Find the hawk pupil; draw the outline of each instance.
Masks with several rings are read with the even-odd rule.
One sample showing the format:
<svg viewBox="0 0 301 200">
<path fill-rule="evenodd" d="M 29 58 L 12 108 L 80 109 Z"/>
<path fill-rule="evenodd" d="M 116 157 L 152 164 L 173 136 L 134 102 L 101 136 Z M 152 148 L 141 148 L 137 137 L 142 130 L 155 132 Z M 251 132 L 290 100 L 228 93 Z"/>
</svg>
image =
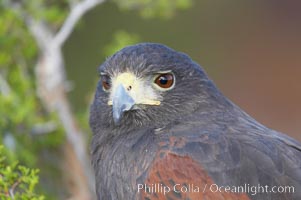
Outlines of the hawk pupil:
<svg viewBox="0 0 301 200">
<path fill-rule="evenodd" d="M 161 76 L 160 79 L 160 84 L 165 85 L 168 83 L 168 79 L 164 76 Z"/>
<path fill-rule="evenodd" d="M 162 74 L 157 77 L 154 82 L 160 87 L 164 89 L 167 89 L 172 87 L 174 82 L 173 78 L 174 80 L 174 78 L 172 74 L 168 73 L 169 74 Z"/>
</svg>

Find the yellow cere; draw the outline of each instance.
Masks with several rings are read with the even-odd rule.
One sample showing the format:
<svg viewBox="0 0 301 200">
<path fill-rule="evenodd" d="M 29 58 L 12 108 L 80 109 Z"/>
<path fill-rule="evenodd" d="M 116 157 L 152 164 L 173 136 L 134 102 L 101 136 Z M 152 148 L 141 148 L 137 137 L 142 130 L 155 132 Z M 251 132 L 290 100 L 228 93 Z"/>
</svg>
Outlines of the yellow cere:
<svg viewBox="0 0 301 200">
<path fill-rule="evenodd" d="M 115 88 L 119 85 L 122 84 L 126 90 L 127 90 L 129 95 L 133 98 L 136 103 L 136 104 L 155 105 L 159 105 L 162 103 L 161 102 L 157 100 L 153 100 L 155 97 L 153 89 L 150 83 L 145 86 L 145 84 L 143 84 L 143 80 L 140 79 L 136 77 L 133 73 L 125 72 L 119 75 L 115 78 L 112 79 L 112 87 L 113 85 L 111 97 L 114 95 Z M 113 105 L 112 100 L 108 100 L 108 105 Z M 132 86 L 131 87 L 131 88 L 128 87 Z"/>
<path fill-rule="evenodd" d="M 123 73 L 117 76 L 116 80 L 114 81 L 116 84 L 117 85 L 121 84 L 127 88 L 129 86 L 134 84 L 137 79 L 135 75 L 131 73 L 126 72 L 124 73 Z"/>
</svg>

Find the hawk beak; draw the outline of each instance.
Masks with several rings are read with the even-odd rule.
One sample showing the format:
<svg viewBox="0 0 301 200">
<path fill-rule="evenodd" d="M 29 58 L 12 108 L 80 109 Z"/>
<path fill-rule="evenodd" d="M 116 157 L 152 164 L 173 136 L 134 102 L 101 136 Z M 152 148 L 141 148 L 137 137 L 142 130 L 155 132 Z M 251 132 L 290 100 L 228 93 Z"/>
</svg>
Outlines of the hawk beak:
<svg viewBox="0 0 301 200">
<path fill-rule="evenodd" d="M 119 84 L 117 87 L 112 99 L 113 113 L 114 124 L 119 125 L 124 112 L 127 111 L 131 110 L 135 104 L 135 102 L 133 98 L 129 95 L 122 84 Z"/>
</svg>

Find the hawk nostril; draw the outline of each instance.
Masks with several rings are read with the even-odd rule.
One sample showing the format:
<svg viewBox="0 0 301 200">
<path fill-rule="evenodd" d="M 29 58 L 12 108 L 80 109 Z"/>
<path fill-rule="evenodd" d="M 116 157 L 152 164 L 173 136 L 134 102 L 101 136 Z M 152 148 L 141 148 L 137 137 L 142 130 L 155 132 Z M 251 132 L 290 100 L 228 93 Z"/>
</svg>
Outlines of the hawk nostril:
<svg viewBox="0 0 301 200">
<path fill-rule="evenodd" d="M 128 86 L 127 90 L 130 91 L 132 88 L 132 86 Z"/>
</svg>

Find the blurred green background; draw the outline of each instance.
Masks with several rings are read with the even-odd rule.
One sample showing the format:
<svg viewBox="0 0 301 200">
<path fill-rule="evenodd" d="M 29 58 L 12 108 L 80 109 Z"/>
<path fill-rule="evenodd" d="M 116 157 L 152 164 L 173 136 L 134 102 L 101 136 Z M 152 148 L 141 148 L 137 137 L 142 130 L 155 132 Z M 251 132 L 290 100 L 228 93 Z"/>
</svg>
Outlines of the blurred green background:
<svg viewBox="0 0 301 200">
<path fill-rule="evenodd" d="M 161 43 L 187 54 L 202 66 L 221 91 L 235 103 L 260 122 L 269 127 L 287 134 L 301 142 L 301 5 L 301 1 L 241 0 L 221 1 L 205 0 L 106 0 L 87 12 L 81 19 L 62 47 L 63 59 L 67 79 L 68 99 L 77 122 L 75 126 L 83 132 L 83 137 L 88 145 L 91 134 L 88 125 L 89 108 L 98 79 L 97 67 L 109 56 L 122 47 L 139 42 L 152 42 Z M 39 78 L 36 73 L 36 64 L 43 60 L 44 52 L 32 35 L 27 14 L 31 14 L 33 18 L 47 27 L 51 33 L 56 33 L 62 25 L 72 6 L 82 1 L 79 0 L 34 0 L 24 1 L 2 0 L 0 6 L 0 199 L 8 199 L 12 196 L 7 192 L 15 183 L 25 189 L 16 191 L 15 196 L 21 199 L 63 199 L 76 197 L 83 175 L 78 174 L 80 167 L 69 143 L 65 128 L 58 111 L 50 109 L 38 94 Z M 19 164 L 30 168 L 20 167 Z M 84 147 L 88 153 L 88 147 Z"/>
</svg>

